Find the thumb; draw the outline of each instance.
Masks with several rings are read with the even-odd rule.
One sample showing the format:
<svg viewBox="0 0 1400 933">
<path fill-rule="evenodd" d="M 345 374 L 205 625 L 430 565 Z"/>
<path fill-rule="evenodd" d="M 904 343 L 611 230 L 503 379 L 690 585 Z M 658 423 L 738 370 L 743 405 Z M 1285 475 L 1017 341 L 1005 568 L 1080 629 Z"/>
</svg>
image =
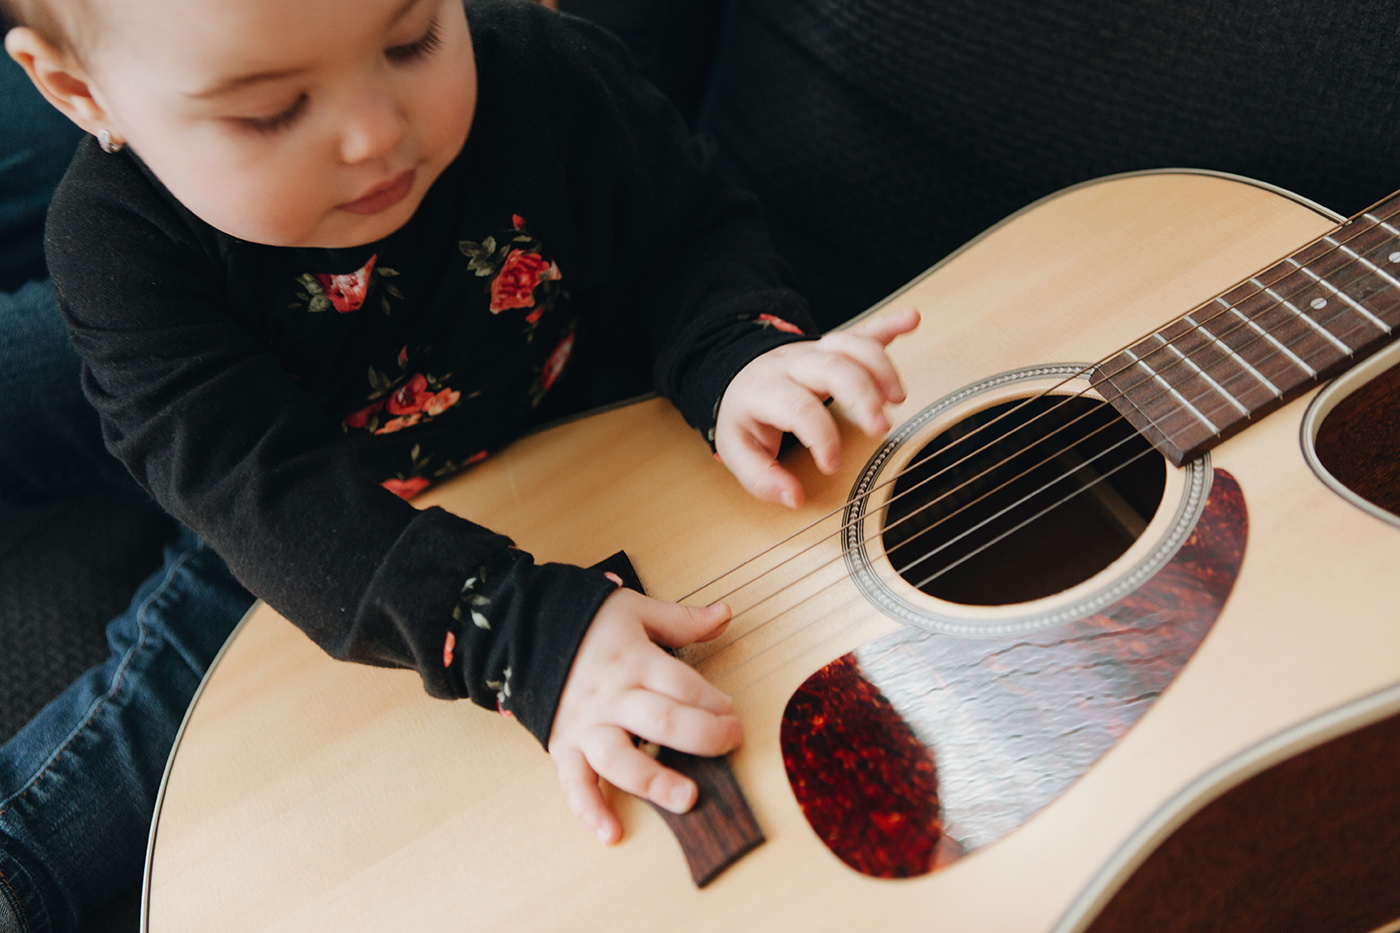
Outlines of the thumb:
<svg viewBox="0 0 1400 933">
<path fill-rule="evenodd" d="M 699 607 L 656 601 L 655 611 L 646 613 L 643 618 L 643 624 L 649 637 L 659 644 L 669 648 L 677 648 L 699 641 L 706 641 L 719 636 L 727 626 L 732 614 L 728 604 L 721 602 L 705 607 Z"/>
</svg>

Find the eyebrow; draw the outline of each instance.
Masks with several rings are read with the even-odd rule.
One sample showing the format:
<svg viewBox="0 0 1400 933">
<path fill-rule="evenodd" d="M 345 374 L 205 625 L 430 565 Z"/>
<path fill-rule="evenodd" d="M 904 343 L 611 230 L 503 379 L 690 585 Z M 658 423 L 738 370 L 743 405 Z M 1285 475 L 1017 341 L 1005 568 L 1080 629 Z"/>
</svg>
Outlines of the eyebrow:
<svg viewBox="0 0 1400 933">
<path fill-rule="evenodd" d="M 195 100 L 206 100 L 218 97 L 249 86 L 297 76 L 308 70 L 303 68 L 290 68 L 264 71 L 235 76 L 220 81 L 205 89 L 187 94 L 188 98 Z M 392 27 L 405 17 L 411 10 L 425 0 L 405 0 L 389 20 L 388 25 Z"/>
</svg>

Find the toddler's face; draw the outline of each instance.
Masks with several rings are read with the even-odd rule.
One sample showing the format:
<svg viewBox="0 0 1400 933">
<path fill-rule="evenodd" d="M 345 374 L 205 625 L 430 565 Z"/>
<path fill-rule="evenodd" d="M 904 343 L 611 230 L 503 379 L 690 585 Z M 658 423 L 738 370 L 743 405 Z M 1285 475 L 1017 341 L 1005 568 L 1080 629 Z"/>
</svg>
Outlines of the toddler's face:
<svg viewBox="0 0 1400 933">
<path fill-rule="evenodd" d="M 93 86 L 116 136 L 125 140 L 179 200 L 204 221 L 234 237 L 276 246 L 346 247 L 381 239 L 404 224 L 467 138 L 476 101 L 476 73 L 462 0 L 124 0 L 103 4 L 101 37 L 88 56 Z"/>
</svg>

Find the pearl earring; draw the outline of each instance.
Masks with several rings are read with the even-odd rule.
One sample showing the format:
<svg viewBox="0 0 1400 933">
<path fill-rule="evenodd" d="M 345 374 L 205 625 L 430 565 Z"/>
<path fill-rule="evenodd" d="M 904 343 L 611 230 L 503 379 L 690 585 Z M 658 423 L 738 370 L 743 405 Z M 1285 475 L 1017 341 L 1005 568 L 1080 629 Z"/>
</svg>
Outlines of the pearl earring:
<svg viewBox="0 0 1400 933">
<path fill-rule="evenodd" d="M 97 140 L 99 145 L 103 151 L 109 154 L 119 152 L 123 147 L 123 143 L 114 140 L 110 130 L 104 127 L 97 132 Z"/>
</svg>

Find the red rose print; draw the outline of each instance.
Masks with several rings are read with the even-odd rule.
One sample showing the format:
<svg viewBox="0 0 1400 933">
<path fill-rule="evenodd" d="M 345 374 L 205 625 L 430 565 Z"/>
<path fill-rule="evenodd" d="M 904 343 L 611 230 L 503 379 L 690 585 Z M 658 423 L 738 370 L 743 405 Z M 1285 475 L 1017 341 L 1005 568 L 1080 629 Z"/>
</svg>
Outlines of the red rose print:
<svg viewBox="0 0 1400 933">
<path fill-rule="evenodd" d="M 393 433 L 416 424 L 421 420 L 422 415 L 418 411 L 408 415 L 391 419 L 373 433 L 379 435 Z"/>
<path fill-rule="evenodd" d="M 351 312 L 361 307 L 366 297 L 370 276 L 377 258 L 375 253 L 362 268 L 352 273 L 335 275 L 317 274 L 316 277 L 335 309 L 341 313 Z"/>
<path fill-rule="evenodd" d="M 486 459 L 489 451 L 481 450 L 467 459 L 463 466 L 475 464 Z"/>
<path fill-rule="evenodd" d="M 543 390 L 548 390 L 562 372 L 566 365 L 574 343 L 574 334 L 571 333 L 563 338 L 554 349 L 544 365 L 541 374 L 541 385 Z"/>
<path fill-rule="evenodd" d="M 455 635 L 449 631 L 446 634 L 443 650 L 443 667 L 451 667 L 453 658 L 453 654 L 455 647 Z"/>
<path fill-rule="evenodd" d="M 490 311 L 495 315 L 506 309 L 531 307 L 534 303 L 533 290 L 544 279 L 557 276 L 557 268 L 547 264 L 539 254 L 516 249 L 509 253 L 501 270 L 491 285 Z"/>
<path fill-rule="evenodd" d="M 517 214 L 512 216 L 512 224 L 515 230 L 523 230 L 526 223 L 523 217 Z"/>
<path fill-rule="evenodd" d="M 394 415 L 408 415 L 421 411 L 435 393 L 427 391 L 427 379 L 421 374 L 415 374 L 389 396 L 386 405 L 388 413 Z"/>
<path fill-rule="evenodd" d="M 801 334 L 804 332 L 799 327 L 785 320 L 770 314 L 759 314 L 757 321 L 783 332 L 797 334 Z"/>
<path fill-rule="evenodd" d="M 429 397 L 423 404 L 422 411 L 431 418 L 441 414 L 449 408 L 456 404 L 460 398 L 460 391 L 444 389 Z"/>
<path fill-rule="evenodd" d="M 410 499 L 422 491 L 430 485 L 430 481 L 424 477 L 415 477 L 405 480 L 391 478 L 382 482 L 381 486 L 403 499 Z"/>
<path fill-rule="evenodd" d="M 365 408 L 346 416 L 343 420 L 347 427 L 356 429 L 363 428 L 371 416 L 378 413 L 385 405 L 384 400 L 379 400 L 370 405 Z"/>
</svg>

